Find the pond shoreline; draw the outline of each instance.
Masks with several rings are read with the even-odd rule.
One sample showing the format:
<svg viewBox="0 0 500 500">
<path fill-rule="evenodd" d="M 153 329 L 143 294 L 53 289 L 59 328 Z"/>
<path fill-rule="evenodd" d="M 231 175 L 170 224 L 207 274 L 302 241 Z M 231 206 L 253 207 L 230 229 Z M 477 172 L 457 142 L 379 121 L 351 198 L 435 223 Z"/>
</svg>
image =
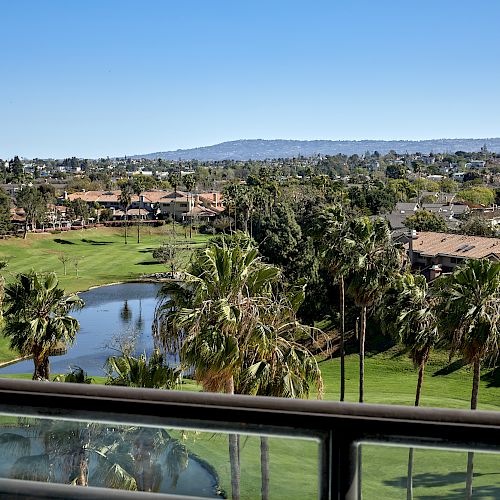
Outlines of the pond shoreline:
<svg viewBox="0 0 500 500">
<path fill-rule="evenodd" d="M 77 293 L 87 304 L 71 314 L 81 323 L 76 342 L 68 346 L 68 351 L 60 356 L 51 355 L 51 365 L 53 373 L 65 373 L 73 366 L 80 366 L 92 376 L 103 376 L 102 369 L 108 356 L 115 355 L 114 349 L 121 338 L 125 341 L 132 338 L 137 344 L 138 353 L 144 351 L 149 352 L 152 348 L 151 326 L 156 305 L 158 292 L 162 285 L 162 281 L 149 277 L 116 282 L 91 287 L 87 290 Z M 27 364 L 32 356 L 21 356 L 14 352 L 11 357 L 0 364 L 0 375 L 28 374 L 32 371 L 32 366 Z"/>
</svg>

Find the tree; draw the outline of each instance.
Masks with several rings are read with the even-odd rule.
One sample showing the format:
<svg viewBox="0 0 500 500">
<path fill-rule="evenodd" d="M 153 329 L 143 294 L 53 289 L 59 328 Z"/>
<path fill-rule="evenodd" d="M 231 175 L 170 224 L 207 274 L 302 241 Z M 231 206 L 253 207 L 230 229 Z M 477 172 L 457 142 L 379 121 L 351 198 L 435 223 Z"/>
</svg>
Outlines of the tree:
<svg viewBox="0 0 500 500">
<path fill-rule="evenodd" d="M 131 183 L 131 189 L 134 194 L 138 196 L 139 200 L 139 218 L 137 224 L 137 243 L 140 244 L 140 234 L 141 212 L 141 205 L 143 205 L 141 202 L 141 194 L 145 189 L 145 176 L 141 174 L 140 176 L 135 176 Z"/>
<path fill-rule="evenodd" d="M 132 196 L 133 192 L 131 187 L 129 184 L 125 184 L 122 188 L 120 193 L 119 200 L 120 204 L 124 207 L 125 215 L 125 244 L 127 244 L 127 237 L 128 215 L 128 209 L 131 203 Z"/>
<path fill-rule="evenodd" d="M 418 370 L 418 375 L 414 405 L 419 406 L 424 377 L 425 369 L 431 350 L 439 342 L 438 320 L 435 307 L 435 298 L 431 296 L 426 280 L 422 275 L 415 275 L 407 272 L 397 277 L 394 284 L 385 297 L 382 316 L 384 328 L 394 335 L 409 351 L 410 357 Z M 408 461 L 407 500 L 411 500 L 413 496 L 413 461 L 414 449 L 410 447 Z"/>
<path fill-rule="evenodd" d="M 9 162 L 9 168 L 15 182 L 20 182 L 22 179 L 24 175 L 24 165 L 23 163 L 18 156 L 15 156 L 14 159 Z"/>
<path fill-rule="evenodd" d="M 178 250 L 176 246 L 172 244 L 164 243 L 161 246 L 153 250 L 152 255 L 154 259 L 166 265 L 169 265 L 173 276 L 176 268 L 176 264 L 178 256 Z"/>
<path fill-rule="evenodd" d="M 356 305 L 361 308 L 361 318 L 359 338 L 360 371 L 359 378 L 359 401 L 364 402 L 364 357 L 367 315 L 368 308 L 374 305 L 381 297 L 386 289 L 390 284 L 393 276 L 400 270 L 402 263 L 402 252 L 400 248 L 392 244 L 390 231 L 386 220 L 379 218 L 372 220 L 366 216 L 350 220 L 347 240 L 349 240 L 354 261 L 354 268 L 353 277 L 348 290 L 353 295 Z"/>
<path fill-rule="evenodd" d="M 62 252 L 58 255 L 58 259 L 63 265 L 64 274 L 66 277 L 67 273 L 67 267 L 68 263 L 72 261 L 71 257 L 63 252 Z"/>
<path fill-rule="evenodd" d="M 242 233 L 236 233 L 232 239 L 222 238 L 219 243 L 214 242 L 196 254 L 181 282 L 166 283 L 161 290 L 162 299 L 156 309 L 154 334 L 166 351 L 179 353 L 182 366 L 192 369 L 196 379 L 201 382 L 205 390 L 220 391 L 230 394 L 235 394 L 235 382 L 241 372 L 248 342 L 259 321 L 262 301 L 267 305 L 271 294 L 271 285 L 279 280 L 280 273 L 276 267 L 263 263 L 250 239 Z M 236 500 L 240 498 L 240 471 L 238 437 L 232 433 L 229 437 L 229 452 L 231 467 L 232 498 Z"/>
<path fill-rule="evenodd" d="M 405 226 L 410 229 L 415 229 L 416 231 L 447 232 L 447 226 L 445 220 L 440 216 L 428 211 L 424 210 L 418 210 L 416 213 L 407 217 L 404 222 Z"/>
<path fill-rule="evenodd" d="M 352 250 L 352 240 L 348 236 L 348 223 L 346 215 L 343 209 L 340 205 L 328 207 L 316 218 L 315 228 L 313 230 L 315 239 L 319 242 L 321 257 L 338 282 L 339 287 L 340 315 L 340 347 L 339 345 L 341 363 L 340 370 L 340 401 L 344 401 L 345 395 L 345 279 L 354 266 Z"/>
<path fill-rule="evenodd" d="M 6 235 L 12 228 L 10 208 L 11 208 L 11 201 L 9 196 L 0 188 L 0 235 Z"/>
<path fill-rule="evenodd" d="M 463 234 L 477 236 L 494 237 L 496 233 L 490 221 L 479 216 L 469 216 L 460 226 L 460 232 Z"/>
<path fill-rule="evenodd" d="M 406 178 L 407 173 L 407 169 L 405 165 L 401 164 L 391 164 L 386 167 L 386 175 L 388 178 L 395 179 L 402 179 Z"/>
<path fill-rule="evenodd" d="M 304 298 L 303 287 L 293 287 L 288 295 L 277 302 L 270 302 L 262 319 L 254 330 L 252 337 L 248 344 L 242 371 L 236 383 L 236 392 L 244 394 L 296 398 L 308 397 L 312 387 L 316 387 L 318 399 L 322 397 L 323 382 L 321 372 L 315 358 L 310 351 L 295 340 L 307 328 L 296 321 L 296 313 Z M 269 446 L 267 437 L 261 436 L 261 494 L 262 500 L 269 500 Z"/>
<path fill-rule="evenodd" d="M 470 203 L 487 207 L 492 205 L 495 200 L 495 193 L 492 189 L 482 186 L 474 186 L 463 190 L 458 192 L 456 196 L 457 200 L 461 200 Z"/>
<path fill-rule="evenodd" d="M 172 229 L 174 240 L 175 238 L 175 231 L 176 213 L 177 191 L 177 189 L 181 182 L 181 175 L 177 172 L 173 172 L 169 174 L 168 180 L 170 184 L 174 189 L 174 195 L 173 204 L 174 204 L 172 224 Z"/>
<path fill-rule="evenodd" d="M 181 370 L 167 366 L 164 357 L 159 351 L 155 351 L 149 358 L 144 353 L 137 357 L 127 354 L 123 354 L 119 356 L 112 356 L 107 359 L 105 367 L 107 374 L 106 385 L 115 385 L 133 387 L 168 389 L 174 389 L 180 382 Z"/>
<path fill-rule="evenodd" d="M 54 379 L 55 382 L 76 383 L 91 384 L 93 379 L 89 377 L 87 372 L 80 367 L 75 365 L 68 373 L 64 375 L 57 375 Z"/>
<path fill-rule="evenodd" d="M 193 195 L 192 191 L 196 185 L 196 179 L 194 175 L 193 174 L 189 174 L 184 176 L 183 181 L 186 188 L 188 192 L 188 196 L 190 195 L 192 200 Z M 189 223 L 190 221 L 190 238 L 192 238 L 192 231 L 193 221 L 191 216 Z"/>
<path fill-rule="evenodd" d="M 481 364 L 486 360 L 496 360 L 499 354 L 500 294 L 500 263 L 482 259 L 477 260 L 469 259 L 462 265 L 457 267 L 451 275 L 439 277 L 437 283 L 440 300 L 440 327 L 444 336 L 450 341 L 450 358 L 457 352 L 463 355 L 465 360 L 473 365 L 473 380 L 471 398 L 471 410 L 477 409 Z M 468 500 L 472 497 L 473 465 L 474 453 L 469 451 L 467 463 L 466 494 Z"/>
<path fill-rule="evenodd" d="M 90 216 L 90 212 L 89 208 L 87 204 L 84 200 L 80 198 L 76 198 L 75 200 L 69 202 L 68 206 L 69 214 L 72 219 L 81 219 L 83 225 L 85 225 L 87 221 Z"/>
<path fill-rule="evenodd" d="M 32 355 L 34 363 L 33 380 L 48 380 L 50 375 L 49 362 L 49 352 L 59 342 L 72 343 L 79 328 L 79 322 L 67 313 L 83 305 L 83 301 L 75 295 L 65 296 L 64 291 L 58 287 L 58 281 L 55 273 L 41 274 L 32 272 L 17 275 L 16 280 L 5 288 L 5 326 L 4 333 L 10 340 L 11 348 L 16 349 L 23 355 Z"/>
<path fill-rule="evenodd" d="M 26 186 L 22 188 L 17 196 L 16 201 L 17 206 L 23 209 L 25 213 L 24 239 L 27 237 L 28 227 L 30 226 L 33 231 L 36 227 L 37 223 L 44 219 L 46 212 L 47 205 L 46 200 L 40 191 L 32 187 Z"/>
</svg>

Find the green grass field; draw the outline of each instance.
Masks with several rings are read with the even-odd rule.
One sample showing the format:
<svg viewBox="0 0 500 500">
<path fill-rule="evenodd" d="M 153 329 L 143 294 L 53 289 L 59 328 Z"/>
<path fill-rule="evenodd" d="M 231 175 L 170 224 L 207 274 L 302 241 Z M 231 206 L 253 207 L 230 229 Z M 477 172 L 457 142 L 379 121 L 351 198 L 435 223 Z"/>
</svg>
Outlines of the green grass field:
<svg viewBox="0 0 500 500">
<path fill-rule="evenodd" d="M 68 292 L 82 291 L 94 286 L 138 279 L 143 275 L 166 271 L 166 265 L 156 263 L 152 256 L 152 250 L 158 247 L 164 242 L 173 243 L 172 226 L 167 225 L 157 228 L 141 227 L 140 245 L 137 241 L 136 227 L 129 227 L 128 245 L 124 245 L 124 228 L 98 228 L 58 233 L 28 234 L 28 239 L 14 238 L 0 240 L 0 259 L 7 259 L 8 265 L 3 274 L 8 283 L 17 273 L 32 270 L 39 272 L 57 272 L 61 286 Z M 191 238 L 186 238 L 184 228 L 177 226 L 175 242 L 179 250 L 178 260 L 180 266 L 185 264 L 194 248 L 203 246 L 208 240 L 207 235 L 195 235 Z M 0 363 L 16 358 L 17 354 L 9 349 L 8 341 L 0 334 Z M 63 263 L 58 259 L 63 253 L 70 258 L 65 275 Z M 75 259 L 78 260 L 78 277 L 74 263 Z"/>
<path fill-rule="evenodd" d="M 8 282 L 18 272 L 33 269 L 37 271 L 56 271 L 64 288 L 69 291 L 77 291 L 101 284 L 138 279 L 143 274 L 164 271 L 165 266 L 153 262 L 151 250 L 171 238 L 171 226 L 166 226 L 152 230 L 143 229 L 139 245 L 134 238 L 136 233 L 132 230 L 128 245 L 124 245 L 123 230 L 114 228 L 79 231 L 58 234 L 30 235 L 27 240 L 11 239 L 0 241 L 0 257 L 8 260 L 9 266 L 3 273 Z M 270 475 L 271 499 L 297 498 L 306 499 L 315 497 L 318 484 L 318 458 L 317 443 L 310 441 L 270 438 Z M 416 371 L 404 353 L 394 348 L 368 355 L 366 361 L 365 400 L 370 403 L 413 405 L 416 380 Z M 414 498 L 463 498 L 466 457 L 464 452 L 417 450 L 415 454 Z M 405 498 L 407 448 L 365 445 L 363 449 L 363 491 L 365 499 L 394 499 Z M 471 369 L 458 361 L 449 363 L 445 353 L 435 353 L 427 366 L 421 402 L 422 406 L 431 406 L 468 409 L 472 379 Z M 188 448 L 214 466 L 220 477 L 221 487 L 230 493 L 230 474 L 228 457 L 227 436 L 211 432 L 188 432 L 186 442 Z M 242 499 L 260 498 L 260 460 L 259 437 L 242 436 Z M 477 454 L 474 484 L 479 498 L 500 498 L 500 460 L 495 454 Z M 500 410 L 500 371 L 485 369 L 482 374 L 479 402 L 479 409 Z M 320 362 L 325 383 L 324 400 L 339 400 L 339 359 Z M 356 402 L 358 397 L 358 355 L 349 355 L 346 361 L 346 400 Z M 192 248 L 203 245 L 207 240 L 207 236 L 197 236 L 190 240 L 185 238 L 182 229 L 176 238 L 182 249 L 182 260 L 186 261 Z M 62 264 L 57 258 L 63 252 L 72 258 L 81 258 L 78 279 L 71 262 L 65 277 Z M 5 339 L 0 338 L 0 361 L 10 359 L 16 355 L 9 350 Z M 181 389 L 195 391 L 200 389 L 195 383 L 187 380 Z M 21 378 L 31 378 L 31 374 L 26 374 Z"/>
<path fill-rule="evenodd" d="M 128 245 L 124 244 L 124 228 L 98 228 L 64 232 L 56 234 L 29 234 L 27 239 L 11 238 L 0 241 L 0 259 L 6 259 L 9 265 L 3 273 L 7 281 L 17 273 L 33 269 L 39 272 L 47 272 L 56 271 L 62 287 L 69 292 L 82 291 L 94 286 L 136 279 L 143 275 L 167 270 L 165 265 L 155 262 L 151 251 L 164 242 L 173 243 L 171 224 L 156 228 L 141 228 L 141 243 L 137 243 L 136 228 L 129 228 Z M 191 249 L 203 245 L 209 238 L 204 235 L 196 235 L 191 239 L 185 237 L 183 228 L 177 226 L 176 244 L 179 248 L 179 259 L 181 264 L 186 261 Z M 59 258 L 61 254 L 67 255 L 71 260 L 67 265 L 67 274 L 64 276 L 64 268 Z M 75 259 L 79 260 L 78 278 L 74 264 Z"/>
</svg>

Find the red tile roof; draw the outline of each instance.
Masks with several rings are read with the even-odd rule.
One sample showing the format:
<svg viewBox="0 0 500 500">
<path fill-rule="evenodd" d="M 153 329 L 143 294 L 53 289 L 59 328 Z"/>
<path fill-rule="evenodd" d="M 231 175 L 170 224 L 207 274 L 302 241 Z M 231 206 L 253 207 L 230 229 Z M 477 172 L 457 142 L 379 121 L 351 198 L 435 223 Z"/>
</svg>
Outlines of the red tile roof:
<svg viewBox="0 0 500 500">
<path fill-rule="evenodd" d="M 463 258 L 473 258 L 477 259 L 484 258 L 495 258 L 500 260 L 500 238 L 491 238 L 453 234 L 429 232 L 419 232 L 416 239 L 413 242 L 413 251 L 418 252 L 423 256 L 428 256 L 433 257 L 439 255 L 444 255 Z"/>
</svg>

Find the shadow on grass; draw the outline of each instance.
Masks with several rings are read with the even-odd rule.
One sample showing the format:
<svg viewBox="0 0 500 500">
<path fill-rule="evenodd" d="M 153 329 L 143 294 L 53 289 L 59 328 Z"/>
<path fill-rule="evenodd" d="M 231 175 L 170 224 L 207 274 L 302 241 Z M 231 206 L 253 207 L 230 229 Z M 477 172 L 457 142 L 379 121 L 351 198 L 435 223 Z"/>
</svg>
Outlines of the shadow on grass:
<svg viewBox="0 0 500 500">
<path fill-rule="evenodd" d="M 445 376 L 450 374 L 466 366 L 467 362 L 463 359 L 459 359 L 449 364 L 443 368 L 439 370 L 438 370 L 432 375 L 433 377 L 440 376 Z"/>
<path fill-rule="evenodd" d="M 58 238 L 57 238 L 53 240 L 55 243 L 62 244 L 74 245 L 75 243 L 71 241 Z"/>
<path fill-rule="evenodd" d="M 85 243 L 88 243 L 94 245 L 104 245 L 113 244 L 113 242 L 111 241 L 99 241 L 87 239 L 82 239 L 81 241 Z"/>
<path fill-rule="evenodd" d="M 482 377 L 483 380 L 487 382 L 487 387 L 500 387 L 500 367 L 497 366 L 490 371 L 484 375 Z"/>
<path fill-rule="evenodd" d="M 162 263 L 155 261 L 143 261 L 145 262 L 141 262 L 134 264 L 137 265 L 147 266 L 150 265 L 159 265 Z"/>
<path fill-rule="evenodd" d="M 445 497 L 442 493 L 427 495 L 418 494 L 417 498 L 428 500 L 442 498 L 456 500 L 465 498 L 465 489 L 466 473 L 465 472 L 452 472 L 445 474 L 426 473 L 413 475 L 413 484 L 414 488 L 442 488 L 448 486 L 464 484 L 462 486 L 450 488 Z M 473 494 L 474 498 L 500 498 L 500 485 L 490 485 L 473 486 Z M 406 488 L 407 480 L 406 475 L 392 480 L 382 482 L 386 485 L 398 488 Z M 476 479 L 482 476 L 495 475 L 500 473 L 491 473 L 487 474 L 475 473 L 474 478 Z"/>
<path fill-rule="evenodd" d="M 140 253 L 150 253 L 154 250 L 156 249 L 151 247 L 149 248 L 148 248 L 141 250 L 137 251 Z"/>
</svg>

